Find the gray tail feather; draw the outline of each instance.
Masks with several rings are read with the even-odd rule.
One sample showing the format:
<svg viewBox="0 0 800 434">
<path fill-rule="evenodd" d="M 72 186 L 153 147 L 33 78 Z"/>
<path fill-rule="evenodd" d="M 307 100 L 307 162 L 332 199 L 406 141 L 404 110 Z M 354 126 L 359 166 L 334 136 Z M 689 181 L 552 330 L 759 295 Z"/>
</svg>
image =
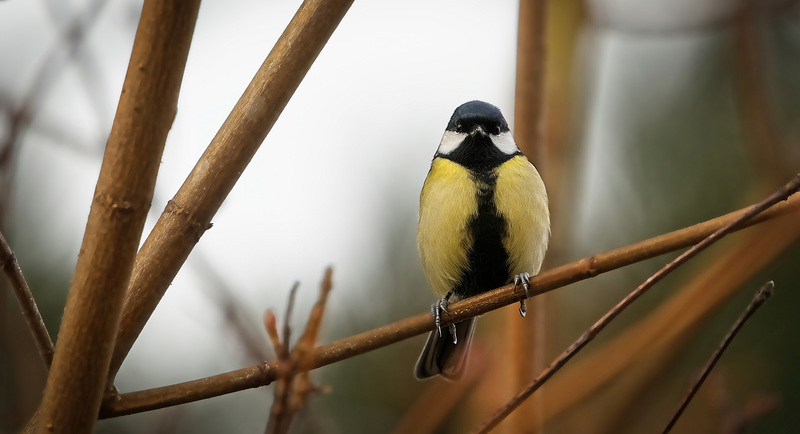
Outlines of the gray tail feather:
<svg viewBox="0 0 800 434">
<path fill-rule="evenodd" d="M 464 373 L 477 320 L 477 316 L 455 324 L 456 328 L 457 343 L 455 345 L 447 327 L 443 327 L 443 334 L 440 338 L 437 330 L 431 332 L 416 365 L 415 376 L 419 379 L 424 379 L 439 375 L 451 381 L 458 380 Z"/>
</svg>

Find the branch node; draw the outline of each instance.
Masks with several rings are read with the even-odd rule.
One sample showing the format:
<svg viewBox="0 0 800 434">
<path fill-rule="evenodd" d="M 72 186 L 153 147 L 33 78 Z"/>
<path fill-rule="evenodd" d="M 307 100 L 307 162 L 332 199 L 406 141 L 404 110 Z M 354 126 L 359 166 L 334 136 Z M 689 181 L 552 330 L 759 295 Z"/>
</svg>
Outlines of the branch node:
<svg viewBox="0 0 800 434">
<path fill-rule="evenodd" d="M 256 365 L 260 373 L 265 377 L 269 376 L 269 371 L 270 373 L 271 369 L 269 365 L 269 362 L 265 361 L 261 362 Z"/>
<path fill-rule="evenodd" d="M 586 265 L 586 269 L 584 273 L 587 277 L 593 277 L 597 276 L 600 272 L 597 266 L 597 258 L 595 254 L 585 259 Z"/>
<path fill-rule="evenodd" d="M 188 211 L 174 200 L 169 200 L 164 211 L 165 214 L 171 214 L 184 220 L 187 222 L 187 227 L 192 234 L 195 243 L 198 242 L 204 233 L 214 225 L 210 222 L 206 222 L 196 218 L 196 216 Z"/>
</svg>

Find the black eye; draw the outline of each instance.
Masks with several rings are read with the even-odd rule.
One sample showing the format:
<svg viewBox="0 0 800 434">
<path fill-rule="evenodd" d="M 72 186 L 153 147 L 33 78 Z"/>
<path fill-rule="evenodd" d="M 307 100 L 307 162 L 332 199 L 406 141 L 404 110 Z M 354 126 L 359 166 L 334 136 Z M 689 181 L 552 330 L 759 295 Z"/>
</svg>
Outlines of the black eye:
<svg viewBox="0 0 800 434">
<path fill-rule="evenodd" d="M 499 125 L 497 126 L 495 126 L 493 133 L 495 135 L 499 135 L 501 133 L 501 129 Z"/>
<path fill-rule="evenodd" d="M 457 133 L 462 133 L 463 131 L 463 127 L 461 123 L 459 122 L 457 122 L 455 126 L 455 129 Z"/>
</svg>

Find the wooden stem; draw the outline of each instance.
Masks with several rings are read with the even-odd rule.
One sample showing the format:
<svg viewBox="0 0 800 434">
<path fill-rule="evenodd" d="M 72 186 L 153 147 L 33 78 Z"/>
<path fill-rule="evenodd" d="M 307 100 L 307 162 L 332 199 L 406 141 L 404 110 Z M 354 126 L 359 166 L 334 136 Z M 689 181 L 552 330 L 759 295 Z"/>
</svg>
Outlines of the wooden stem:
<svg viewBox="0 0 800 434">
<path fill-rule="evenodd" d="M 211 227 L 211 220 L 263 141 L 278 117 L 351 4 L 353 0 L 305 0 L 202 156 L 174 197 L 168 204 L 137 255 L 126 297 L 109 376 L 111 382 L 147 321 L 191 251 L 205 231 Z"/>
<path fill-rule="evenodd" d="M 106 149 L 60 330 L 53 361 L 44 394 L 37 428 L 38 432 L 91 432 L 100 407 L 125 292 L 151 200 L 165 141 L 175 115 L 178 95 L 200 1 L 166 1 L 146 0 L 144 5 L 116 115 Z"/>
<path fill-rule="evenodd" d="M 519 4 L 518 37 L 516 76 L 514 137 L 519 147 L 531 162 L 543 173 L 549 169 L 544 157 L 545 147 L 543 142 L 546 45 L 547 0 L 522 0 Z M 507 396 L 511 396 L 531 380 L 534 374 L 543 367 L 546 334 L 544 333 L 547 320 L 546 297 L 537 297 L 527 301 L 530 313 L 523 322 L 514 310 L 507 310 L 504 317 L 507 331 L 505 335 L 508 351 L 506 376 L 510 378 L 504 382 L 508 390 Z M 531 431 L 531 420 L 542 420 L 534 416 L 539 412 L 540 404 L 534 400 L 528 400 L 525 409 L 509 420 L 508 432 L 538 432 L 538 426 Z"/>
<path fill-rule="evenodd" d="M 10 283 L 20 304 L 23 315 L 27 323 L 41 356 L 46 368 L 49 369 L 51 365 L 54 351 L 54 346 L 38 307 L 20 267 L 15 255 L 0 232 L 0 264 Z"/>
</svg>

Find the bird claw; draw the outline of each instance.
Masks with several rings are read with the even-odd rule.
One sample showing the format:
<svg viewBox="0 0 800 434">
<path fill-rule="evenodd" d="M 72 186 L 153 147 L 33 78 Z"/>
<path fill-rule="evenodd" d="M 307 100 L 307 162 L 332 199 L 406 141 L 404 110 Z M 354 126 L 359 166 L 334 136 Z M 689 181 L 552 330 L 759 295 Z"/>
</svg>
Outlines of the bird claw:
<svg viewBox="0 0 800 434">
<path fill-rule="evenodd" d="M 447 307 L 449 304 L 449 300 L 452 294 L 448 292 L 444 297 L 433 304 L 431 308 L 434 319 L 435 325 L 437 329 L 440 339 L 443 335 L 442 328 L 442 323 L 441 312 L 449 313 Z M 456 331 L 456 325 L 452 322 L 448 327 L 450 332 L 453 339 L 453 344 L 457 344 L 458 341 Z"/>
<path fill-rule="evenodd" d="M 527 311 L 527 302 L 530 298 L 529 287 L 530 274 L 526 272 L 519 274 L 514 277 L 514 283 L 515 287 L 522 286 L 525 292 L 526 298 L 520 301 L 520 305 L 519 312 L 522 317 L 526 317 Z"/>
<path fill-rule="evenodd" d="M 450 294 L 449 292 L 446 296 L 439 300 L 431 306 L 432 315 L 434 318 L 435 325 L 438 331 L 439 337 L 441 338 L 443 334 L 442 331 L 442 325 L 441 312 L 449 313 L 447 307 L 449 303 Z M 450 329 L 454 334 L 455 326 L 451 324 Z"/>
<path fill-rule="evenodd" d="M 437 301 L 437 303 L 434 303 L 431 307 L 431 312 L 434 319 L 436 329 L 438 330 L 439 337 L 443 336 L 442 335 L 441 323 L 440 308 Z"/>
</svg>

